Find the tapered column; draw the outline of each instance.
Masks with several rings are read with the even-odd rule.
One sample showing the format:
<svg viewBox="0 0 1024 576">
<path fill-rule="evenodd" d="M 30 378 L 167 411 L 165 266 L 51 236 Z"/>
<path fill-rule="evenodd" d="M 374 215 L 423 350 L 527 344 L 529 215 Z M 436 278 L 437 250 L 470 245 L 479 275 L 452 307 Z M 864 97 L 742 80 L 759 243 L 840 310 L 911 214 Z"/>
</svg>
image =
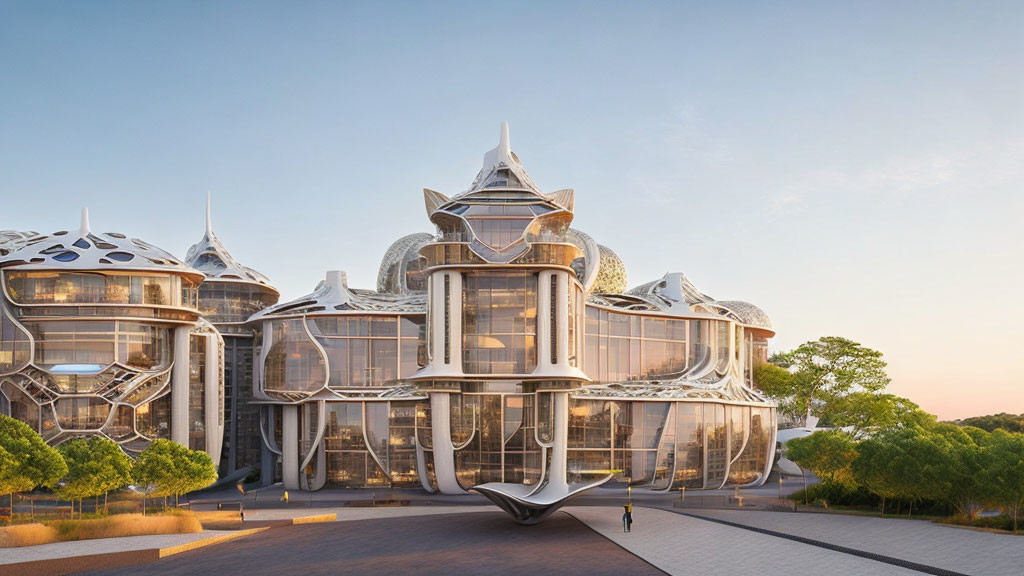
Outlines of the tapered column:
<svg viewBox="0 0 1024 576">
<path fill-rule="evenodd" d="M 430 392 L 431 412 L 431 427 L 435 475 L 440 493 L 448 494 L 460 494 L 465 493 L 457 481 L 454 457 L 454 449 L 451 436 L 450 398 L 448 392 Z"/>
<path fill-rule="evenodd" d="M 420 372 L 420 376 L 443 377 L 457 377 L 462 375 L 462 275 L 457 271 L 436 271 L 430 275 L 429 297 L 430 315 L 430 350 L 431 356 L 429 365 Z"/>
<path fill-rule="evenodd" d="M 189 394 L 190 380 L 189 376 L 190 360 L 190 334 L 191 326 L 178 326 L 174 332 L 174 363 L 172 368 L 171 391 L 171 440 L 187 447 L 189 446 Z"/>
<path fill-rule="evenodd" d="M 221 383 L 222 369 L 218 336 L 214 334 L 209 334 L 205 336 L 206 342 L 205 383 L 204 410 L 206 433 L 206 450 L 213 461 L 215 466 L 219 465 L 223 439 L 223 408 L 220 401 L 222 397 Z"/>
<path fill-rule="evenodd" d="M 552 295 L 550 289 L 552 271 L 542 271 L 538 273 L 537 292 L 538 301 L 537 306 L 537 358 L 538 372 L 546 372 L 545 367 L 551 365 L 551 323 L 550 308 Z"/>
<path fill-rule="evenodd" d="M 557 293 L 552 297 L 555 297 L 555 307 L 557 322 L 556 331 L 557 353 L 557 365 L 565 367 L 569 367 L 569 350 L 568 327 L 569 322 L 568 309 L 568 276 L 566 272 L 561 271 L 556 273 L 556 287 Z"/>
<path fill-rule="evenodd" d="M 298 407 L 294 405 L 283 405 L 282 410 L 282 476 L 284 489 L 299 489 L 299 460 L 298 425 Z"/>
<path fill-rule="evenodd" d="M 567 473 L 567 455 L 569 392 L 553 392 L 553 396 L 552 451 L 550 474 L 547 490 L 568 492 Z"/>
</svg>

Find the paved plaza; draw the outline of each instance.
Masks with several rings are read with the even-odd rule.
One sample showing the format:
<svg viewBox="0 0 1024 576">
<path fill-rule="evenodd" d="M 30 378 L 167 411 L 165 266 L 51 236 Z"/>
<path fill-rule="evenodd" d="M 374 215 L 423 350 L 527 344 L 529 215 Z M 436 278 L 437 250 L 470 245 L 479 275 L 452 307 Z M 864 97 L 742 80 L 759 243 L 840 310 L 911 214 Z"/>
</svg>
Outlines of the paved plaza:
<svg viewBox="0 0 1024 576">
<path fill-rule="evenodd" d="M 453 575 L 510 574 L 581 574 L 614 576 L 663 574 L 658 569 L 606 539 L 567 514 L 559 513 L 537 526 L 521 526 L 512 522 L 505 513 L 491 509 L 475 513 L 407 516 L 291 526 L 274 529 L 239 540 L 174 556 L 144 566 L 89 573 L 111 575 L 133 575 L 144 571 L 149 576 L 192 574 L 264 574 L 306 576 L 348 574 L 422 574 Z"/>
<path fill-rule="evenodd" d="M 981 576 L 1021 576 L 1024 572 L 1024 537 L 978 531 L 917 520 L 816 513 L 803 513 L 797 514 L 781 512 L 726 510 L 687 510 L 686 513 L 796 536 L 965 574 Z"/>
<path fill-rule="evenodd" d="M 700 510 L 635 506 L 633 532 L 622 533 L 620 506 L 569 506 L 537 526 L 519 526 L 491 506 L 441 505 L 372 508 L 320 506 L 288 509 L 246 510 L 246 520 L 277 520 L 318 514 L 336 514 L 335 522 L 279 527 L 238 540 L 176 555 L 145 566 L 146 574 L 161 575 L 202 573 L 298 575 L 379 573 L 458 574 L 661 574 L 707 576 L 727 575 L 824 574 L 831 576 L 898 576 L 920 574 L 991 576 L 1020 576 L 1024 562 L 1024 537 L 981 532 L 933 524 L 926 521 L 831 514 L 730 510 Z M 198 534 L 66 543 L 61 554 L 70 555 L 77 546 L 129 549 L 160 540 L 162 545 L 172 538 L 195 539 Z M 3 551 L 20 555 L 17 562 L 53 552 L 44 546 Z M 143 567 L 136 566 L 92 574 L 137 574 Z"/>
</svg>

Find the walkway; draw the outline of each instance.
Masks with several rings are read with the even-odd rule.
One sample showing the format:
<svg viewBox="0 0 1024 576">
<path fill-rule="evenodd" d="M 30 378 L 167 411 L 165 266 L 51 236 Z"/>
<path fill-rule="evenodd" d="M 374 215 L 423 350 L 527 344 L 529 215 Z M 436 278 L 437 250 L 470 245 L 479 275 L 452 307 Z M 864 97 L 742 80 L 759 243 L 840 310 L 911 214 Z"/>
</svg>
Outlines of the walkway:
<svg viewBox="0 0 1024 576">
<path fill-rule="evenodd" d="M 710 576 L 811 574 L 827 574 L 831 576 L 921 576 L 918 572 L 741 529 L 725 526 L 663 510 L 635 507 L 633 530 L 627 534 L 622 531 L 621 508 L 593 507 L 568 507 L 565 511 L 632 553 L 645 559 L 671 575 Z"/>
<path fill-rule="evenodd" d="M 960 573 L 981 576 L 1019 576 L 1024 573 L 1024 537 L 1005 534 L 989 533 L 935 524 L 928 521 L 818 513 L 803 513 L 797 514 L 780 512 L 725 510 L 685 510 L 687 514 L 720 520 L 757 528 L 779 532 Z"/>
</svg>

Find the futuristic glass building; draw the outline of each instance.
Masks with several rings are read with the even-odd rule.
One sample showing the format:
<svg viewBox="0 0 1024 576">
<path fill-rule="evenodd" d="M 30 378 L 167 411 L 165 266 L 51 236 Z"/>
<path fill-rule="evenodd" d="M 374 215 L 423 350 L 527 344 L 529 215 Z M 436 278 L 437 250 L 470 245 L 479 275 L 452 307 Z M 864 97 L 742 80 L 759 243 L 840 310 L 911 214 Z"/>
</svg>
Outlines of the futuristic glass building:
<svg viewBox="0 0 1024 576">
<path fill-rule="evenodd" d="M 198 290 L 198 308 L 204 319 L 212 323 L 222 335 L 225 343 L 224 368 L 225 393 L 224 406 L 225 427 L 219 467 L 222 475 L 228 475 L 241 469 L 259 470 L 263 449 L 259 431 L 259 406 L 251 403 L 254 364 L 253 349 L 254 331 L 245 323 L 252 314 L 278 302 L 279 293 L 262 274 L 237 262 L 227 250 L 213 231 L 210 210 L 210 199 L 208 194 L 206 212 L 206 227 L 204 237 L 189 249 L 185 261 L 188 265 L 204 274 L 205 278 Z"/>
<path fill-rule="evenodd" d="M 154 439 L 167 438 L 219 458 L 223 426 L 223 339 L 214 326 L 201 318 L 196 304 L 203 275 L 162 250 L 143 241 L 117 232 L 93 233 L 85 209 L 78 231 L 61 230 L 45 236 L 32 232 L 0 232 L 0 278 L 4 295 L 0 302 L 0 412 L 28 423 L 53 445 L 78 436 L 103 435 L 120 444 L 127 453 L 138 453 Z"/>
<path fill-rule="evenodd" d="M 572 495 L 618 476 L 646 490 L 705 489 L 762 484 L 771 465 L 776 429 L 776 409 L 752 385 L 752 367 L 767 360 L 767 339 L 774 335 L 768 317 L 752 303 L 714 300 L 678 273 L 627 290 L 625 266 L 614 252 L 571 226 L 575 192 L 541 193 L 510 148 L 507 125 L 503 125 L 498 147 L 485 154 L 483 166 L 467 191 L 451 197 L 424 189 L 426 212 L 436 232 L 409 235 L 392 244 L 381 263 L 376 292 L 349 288 L 343 272 L 330 272 L 310 295 L 264 309 L 250 317 L 249 326 L 257 332 L 254 402 L 263 405 L 258 429 L 271 456 L 264 463 L 265 476 L 280 476 L 286 488 L 312 490 L 328 487 L 418 486 L 428 491 L 454 494 L 472 490 L 488 497 L 523 523 L 537 522 Z"/>
</svg>

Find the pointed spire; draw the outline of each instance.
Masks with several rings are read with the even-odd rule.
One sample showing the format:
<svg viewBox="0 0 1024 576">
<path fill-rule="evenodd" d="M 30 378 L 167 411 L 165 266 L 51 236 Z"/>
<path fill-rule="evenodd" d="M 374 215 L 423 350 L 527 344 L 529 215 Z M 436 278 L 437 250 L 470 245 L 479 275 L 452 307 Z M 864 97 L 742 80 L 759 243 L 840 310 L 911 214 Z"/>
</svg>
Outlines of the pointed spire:
<svg viewBox="0 0 1024 576">
<path fill-rule="evenodd" d="M 498 148 L 498 156 L 499 160 L 506 160 L 506 163 L 511 164 L 511 153 L 509 133 L 509 127 L 507 121 L 503 121 L 501 127 L 500 138 Z"/>
<path fill-rule="evenodd" d="M 211 212 L 211 194 L 209 190 L 207 194 L 206 205 L 206 236 L 213 237 L 212 227 Z"/>
<path fill-rule="evenodd" d="M 91 233 L 89 218 L 89 212 L 88 207 L 83 207 L 81 213 L 81 221 L 79 233 L 80 237 L 85 237 Z"/>
</svg>

